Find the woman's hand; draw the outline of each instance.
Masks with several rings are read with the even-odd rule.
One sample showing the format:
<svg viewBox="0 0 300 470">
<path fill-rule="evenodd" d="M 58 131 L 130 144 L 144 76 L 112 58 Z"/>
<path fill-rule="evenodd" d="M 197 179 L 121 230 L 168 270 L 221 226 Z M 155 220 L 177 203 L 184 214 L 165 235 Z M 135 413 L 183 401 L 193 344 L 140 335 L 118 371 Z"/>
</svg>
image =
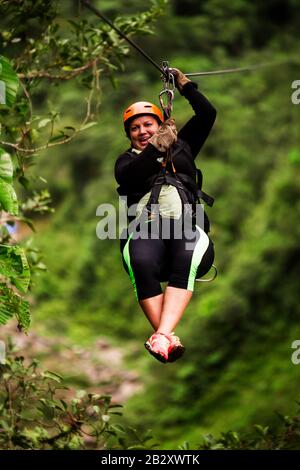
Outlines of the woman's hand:
<svg viewBox="0 0 300 470">
<path fill-rule="evenodd" d="M 174 68 L 170 68 L 169 71 L 174 75 L 175 83 L 175 84 L 179 91 L 181 93 L 184 86 L 186 84 L 192 81 L 184 75 L 179 69 Z"/>
<path fill-rule="evenodd" d="M 176 142 L 177 138 L 177 129 L 173 118 L 170 118 L 163 123 L 159 129 L 148 141 L 150 143 L 161 152 L 166 152 L 172 145 L 172 144 Z"/>
</svg>

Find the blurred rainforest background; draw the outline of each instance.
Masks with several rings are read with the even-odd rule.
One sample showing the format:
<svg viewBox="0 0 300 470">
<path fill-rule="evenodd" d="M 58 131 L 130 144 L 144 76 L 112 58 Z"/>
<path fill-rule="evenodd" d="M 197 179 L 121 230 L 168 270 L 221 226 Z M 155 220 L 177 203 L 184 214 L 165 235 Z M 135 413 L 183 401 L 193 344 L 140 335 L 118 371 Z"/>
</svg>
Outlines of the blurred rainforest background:
<svg viewBox="0 0 300 470">
<path fill-rule="evenodd" d="M 126 433 L 126 425 L 146 435 L 150 428 L 160 449 L 169 449 L 184 445 L 197 450 L 206 434 L 217 436 L 230 431 L 268 434 L 268 428 L 276 432 L 287 417 L 296 414 L 300 383 L 300 367 L 292 359 L 292 343 L 300 337 L 299 281 L 300 277 L 300 107 L 296 81 L 300 84 L 300 0 L 232 0 L 171 0 L 165 1 L 105 0 L 92 3 L 113 20 L 160 64 L 163 60 L 187 73 L 271 63 L 278 64 L 248 72 L 194 78 L 200 88 L 219 112 L 215 125 L 196 162 L 204 176 L 204 189 L 215 198 L 214 208 L 208 208 L 219 276 L 212 284 L 198 283 L 177 332 L 188 350 L 177 363 L 162 365 L 149 355 L 142 344 L 152 331 L 136 301 L 130 281 L 122 266 L 118 240 L 98 240 L 95 229 L 101 218 L 95 215 L 99 204 L 110 203 L 119 209 L 113 168 L 117 156 L 130 146 L 123 129 L 122 116 L 124 108 L 134 101 L 145 100 L 157 103 L 162 84 L 158 71 L 79 2 L 19 1 L 1 1 L 1 55 L 8 59 L 20 82 L 14 106 L 0 108 L 2 128 L 0 147 L 10 154 L 15 169 L 14 187 L 25 218 L 31 219 L 35 232 L 22 220 L 16 220 L 12 241 L 24 249 L 31 271 L 30 289 L 24 297 L 30 306 L 31 322 L 27 335 L 17 330 L 14 317 L 0 327 L 0 337 L 11 357 L 24 356 L 26 362 L 38 358 L 41 366 L 63 376 L 69 388 L 68 400 L 89 393 L 111 396 L 111 402 L 124 405 L 122 424 L 110 429 L 112 438 Z M 193 113 L 188 104 L 176 91 L 173 114 L 179 129 Z M 10 439 L 8 447 L 21 446 L 23 441 Z M 10 244 L 7 233 L 2 231 L 2 244 Z M 237 434 L 233 434 L 231 445 L 239 446 Z M 10 433 L 17 433 L 8 415 Z M 26 441 L 34 427 L 30 423 Z M 142 445 L 153 442 L 145 438 Z"/>
</svg>

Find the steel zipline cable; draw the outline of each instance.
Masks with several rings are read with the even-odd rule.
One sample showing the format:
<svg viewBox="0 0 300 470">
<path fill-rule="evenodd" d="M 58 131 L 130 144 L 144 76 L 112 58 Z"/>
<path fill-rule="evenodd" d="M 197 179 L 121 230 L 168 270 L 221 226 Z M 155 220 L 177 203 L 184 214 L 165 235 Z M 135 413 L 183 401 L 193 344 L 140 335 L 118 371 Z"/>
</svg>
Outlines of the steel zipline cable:
<svg viewBox="0 0 300 470">
<path fill-rule="evenodd" d="M 154 60 L 139 46 L 108 19 L 94 6 L 90 2 L 89 0 L 81 0 L 81 3 L 106 23 L 113 29 L 124 39 L 140 53 L 147 60 L 157 69 L 162 73 L 163 79 L 169 81 L 169 74 L 168 67 L 162 67 Z M 231 68 L 213 71 L 200 72 L 190 73 L 185 73 L 186 77 L 221 75 L 222 74 L 235 73 L 246 72 L 262 68 L 282 65 L 282 64 L 291 62 L 291 60 L 287 60 L 279 62 L 273 62 L 257 64 L 245 67 Z"/>
<path fill-rule="evenodd" d="M 188 73 L 184 74 L 188 77 L 199 76 L 208 76 L 225 74 L 229 73 L 246 72 L 259 69 L 260 68 L 282 65 L 282 64 L 290 62 L 291 61 L 287 60 L 283 62 L 273 62 L 256 64 L 251 66 L 224 69 L 220 70 L 203 72 Z"/>
</svg>

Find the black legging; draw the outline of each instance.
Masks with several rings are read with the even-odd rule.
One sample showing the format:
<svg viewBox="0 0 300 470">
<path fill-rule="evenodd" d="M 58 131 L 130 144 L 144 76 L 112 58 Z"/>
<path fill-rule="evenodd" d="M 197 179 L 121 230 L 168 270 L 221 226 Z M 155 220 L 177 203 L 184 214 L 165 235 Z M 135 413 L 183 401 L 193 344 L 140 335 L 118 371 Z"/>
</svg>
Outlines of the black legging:
<svg viewBox="0 0 300 470">
<path fill-rule="evenodd" d="M 123 258 L 123 264 L 126 271 L 129 275 L 138 299 L 141 300 L 158 295 L 162 293 L 161 282 L 168 282 L 168 285 L 193 291 L 195 279 L 201 277 L 207 273 L 213 264 L 214 256 L 214 252 L 213 243 L 205 232 L 198 226 L 190 226 L 182 233 L 179 239 L 174 238 L 181 222 L 173 219 L 159 219 L 159 223 L 154 221 L 147 224 L 147 230 L 152 232 L 157 238 L 150 238 L 146 239 L 138 238 L 134 239 L 132 234 L 125 239 L 121 239 L 121 250 Z M 170 226 L 170 236 L 166 236 L 162 229 L 163 226 Z"/>
</svg>

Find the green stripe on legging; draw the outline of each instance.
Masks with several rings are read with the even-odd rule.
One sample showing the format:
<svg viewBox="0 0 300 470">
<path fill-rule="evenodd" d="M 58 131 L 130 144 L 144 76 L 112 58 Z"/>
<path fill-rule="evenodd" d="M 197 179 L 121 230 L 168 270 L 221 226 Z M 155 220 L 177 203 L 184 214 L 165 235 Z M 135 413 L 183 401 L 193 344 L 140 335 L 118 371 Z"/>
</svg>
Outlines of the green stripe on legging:
<svg viewBox="0 0 300 470">
<path fill-rule="evenodd" d="M 129 249 L 129 243 L 133 235 L 133 232 L 129 237 L 124 247 L 123 252 L 123 257 L 128 268 L 129 274 L 134 290 L 136 296 L 138 299 L 136 284 L 135 278 L 131 264 Z"/>
<path fill-rule="evenodd" d="M 200 234 L 200 237 L 195 246 L 192 258 L 190 270 L 189 274 L 188 283 L 187 289 L 191 291 L 195 290 L 194 289 L 194 285 L 197 272 L 197 270 L 207 249 L 209 245 L 209 239 L 206 233 L 196 225 L 196 227 Z"/>
</svg>

